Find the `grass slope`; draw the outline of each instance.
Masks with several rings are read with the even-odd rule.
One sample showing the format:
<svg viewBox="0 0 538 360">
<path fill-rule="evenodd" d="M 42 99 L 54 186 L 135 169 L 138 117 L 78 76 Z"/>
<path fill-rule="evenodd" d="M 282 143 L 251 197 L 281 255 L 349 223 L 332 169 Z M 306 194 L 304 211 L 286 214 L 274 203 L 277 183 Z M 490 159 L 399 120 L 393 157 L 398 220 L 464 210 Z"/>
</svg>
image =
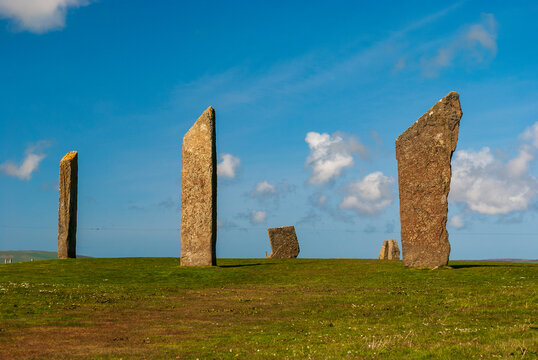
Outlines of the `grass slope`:
<svg viewBox="0 0 538 360">
<path fill-rule="evenodd" d="M 13 263 L 18 262 L 23 262 L 32 261 L 57 259 L 57 252 L 46 251 L 28 250 L 19 250 L 17 251 L 0 251 L 0 263 L 3 264 L 4 262 L 4 258 L 11 258 Z M 76 257 L 85 258 L 88 256 L 78 255 Z"/>
<path fill-rule="evenodd" d="M 57 258 L 57 253 L 48 251 L 0 251 L 0 258 L 2 265 L 4 262 L 3 258 L 11 258 L 13 262 L 22 262 L 34 260 L 48 260 Z"/>
<path fill-rule="evenodd" d="M 312 259 L 272 260 L 250 259 L 219 259 L 219 268 L 181 268 L 176 258 L 124 258 L 57 260 L 0 265 L 0 359 L 235 359 L 239 358 L 266 359 L 305 358 L 322 359 L 488 359 L 494 358 L 533 359 L 538 358 L 538 264 L 529 264 L 452 262 L 450 267 L 436 270 L 404 269 L 400 262 L 381 262 L 376 260 Z"/>
</svg>

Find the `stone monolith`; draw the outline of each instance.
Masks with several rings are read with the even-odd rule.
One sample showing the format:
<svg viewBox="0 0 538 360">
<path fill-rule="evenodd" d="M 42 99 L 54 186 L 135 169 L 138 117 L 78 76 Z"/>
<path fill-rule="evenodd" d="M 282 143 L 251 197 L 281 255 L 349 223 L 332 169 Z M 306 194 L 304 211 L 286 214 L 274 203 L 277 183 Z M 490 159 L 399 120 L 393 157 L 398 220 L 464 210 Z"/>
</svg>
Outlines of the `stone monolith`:
<svg viewBox="0 0 538 360">
<path fill-rule="evenodd" d="M 388 256 L 388 241 L 384 241 L 379 254 L 378 259 L 381 260 L 386 260 Z"/>
<path fill-rule="evenodd" d="M 59 192 L 58 241 L 58 259 L 72 258 L 76 258 L 76 243 L 77 221 L 77 203 L 78 181 L 78 155 L 77 151 L 71 151 L 64 156 L 60 163 Z"/>
<path fill-rule="evenodd" d="M 271 247 L 272 251 L 266 258 L 296 258 L 300 252 L 299 245 L 294 226 L 286 226 L 284 227 L 272 228 L 268 228 L 268 233 Z"/>
<path fill-rule="evenodd" d="M 396 140 L 396 156 L 398 163 L 398 175 L 400 207 L 401 236 L 403 259 L 404 266 L 413 267 L 434 267 L 448 264 L 450 248 L 446 226 L 448 209 L 447 200 L 450 188 L 451 174 L 451 159 L 456 147 L 458 138 L 459 124 L 462 114 L 458 93 L 450 92 L 422 116 Z"/>
<path fill-rule="evenodd" d="M 182 180 L 181 209 L 181 259 L 180 264 L 184 266 L 209 266 L 216 265 L 217 205 L 217 168 L 216 147 L 215 110 L 210 106 L 199 118 L 186 134 L 183 140 L 181 182 Z"/>
<path fill-rule="evenodd" d="M 388 240 L 387 259 L 388 260 L 400 260 L 400 251 L 397 240 L 392 239 Z"/>
<path fill-rule="evenodd" d="M 399 260 L 400 258 L 400 250 L 397 241 L 393 239 L 388 240 L 384 241 L 380 252 L 379 257 L 380 260 Z"/>
</svg>

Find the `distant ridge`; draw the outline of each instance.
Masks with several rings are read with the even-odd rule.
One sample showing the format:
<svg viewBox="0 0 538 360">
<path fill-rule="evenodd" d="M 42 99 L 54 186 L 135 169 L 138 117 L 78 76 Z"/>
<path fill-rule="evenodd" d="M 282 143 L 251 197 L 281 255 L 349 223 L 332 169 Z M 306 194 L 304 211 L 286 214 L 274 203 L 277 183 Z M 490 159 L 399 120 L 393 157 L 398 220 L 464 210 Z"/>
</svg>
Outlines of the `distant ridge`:
<svg viewBox="0 0 538 360">
<path fill-rule="evenodd" d="M 472 260 L 456 260 L 459 261 L 477 261 L 492 262 L 496 262 L 525 263 L 538 263 L 538 259 L 526 259 L 506 258 L 500 258 L 498 259 L 492 259 Z"/>
<path fill-rule="evenodd" d="M 16 251 L 10 250 L 12 251 L 0 251 L 0 265 L 4 263 L 4 258 L 12 259 L 12 262 L 21 262 L 32 261 L 32 259 L 35 261 L 57 259 L 57 252 L 49 251 L 25 250 L 20 250 Z M 86 256 L 77 254 L 77 258 L 89 258 L 89 256 Z"/>
</svg>

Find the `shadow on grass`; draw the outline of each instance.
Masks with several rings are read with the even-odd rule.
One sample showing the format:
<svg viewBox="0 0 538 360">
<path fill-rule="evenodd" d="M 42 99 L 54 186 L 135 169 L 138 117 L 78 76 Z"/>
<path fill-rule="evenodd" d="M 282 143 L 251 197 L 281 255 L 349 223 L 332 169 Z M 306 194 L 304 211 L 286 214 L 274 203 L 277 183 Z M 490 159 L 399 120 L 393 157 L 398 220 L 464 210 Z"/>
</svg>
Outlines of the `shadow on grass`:
<svg viewBox="0 0 538 360">
<path fill-rule="evenodd" d="M 485 267 L 493 267 L 512 266 L 518 266 L 511 263 L 503 263 L 501 264 L 461 264 L 453 265 L 449 264 L 448 266 L 451 268 L 456 269 L 468 268 Z"/>
</svg>

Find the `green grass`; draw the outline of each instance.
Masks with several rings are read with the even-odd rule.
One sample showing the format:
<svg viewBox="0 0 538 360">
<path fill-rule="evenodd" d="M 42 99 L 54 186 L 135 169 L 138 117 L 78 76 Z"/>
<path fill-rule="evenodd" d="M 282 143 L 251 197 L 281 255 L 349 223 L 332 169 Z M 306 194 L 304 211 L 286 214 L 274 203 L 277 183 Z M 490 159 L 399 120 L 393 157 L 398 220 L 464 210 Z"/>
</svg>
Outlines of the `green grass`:
<svg viewBox="0 0 538 360">
<path fill-rule="evenodd" d="M 57 252 L 48 251 L 26 250 L 21 250 L 19 251 L 0 251 L 0 264 L 4 264 L 4 258 L 11 259 L 13 263 L 18 262 L 37 261 L 42 260 L 46 260 L 57 259 Z M 79 257 L 85 258 L 88 256 L 78 255 L 76 256 Z"/>
<path fill-rule="evenodd" d="M 4 261 L 4 258 L 11 258 L 13 262 L 22 262 L 34 260 L 48 260 L 57 258 L 57 252 L 41 251 L 0 251 L 0 260 L 3 265 Z"/>
<path fill-rule="evenodd" d="M 233 359 L 241 358 L 266 359 L 358 359 L 537 359 L 538 353 L 538 264 L 469 262 L 451 262 L 449 267 L 436 270 L 406 269 L 398 262 L 381 262 L 376 260 L 312 259 L 273 260 L 257 259 L 219 259 L 219 268 L 181 268 L 176 258 L 125 258 L 58 260 L 0 265 L 0 358 L 35 359 Z"/>
</svg>

